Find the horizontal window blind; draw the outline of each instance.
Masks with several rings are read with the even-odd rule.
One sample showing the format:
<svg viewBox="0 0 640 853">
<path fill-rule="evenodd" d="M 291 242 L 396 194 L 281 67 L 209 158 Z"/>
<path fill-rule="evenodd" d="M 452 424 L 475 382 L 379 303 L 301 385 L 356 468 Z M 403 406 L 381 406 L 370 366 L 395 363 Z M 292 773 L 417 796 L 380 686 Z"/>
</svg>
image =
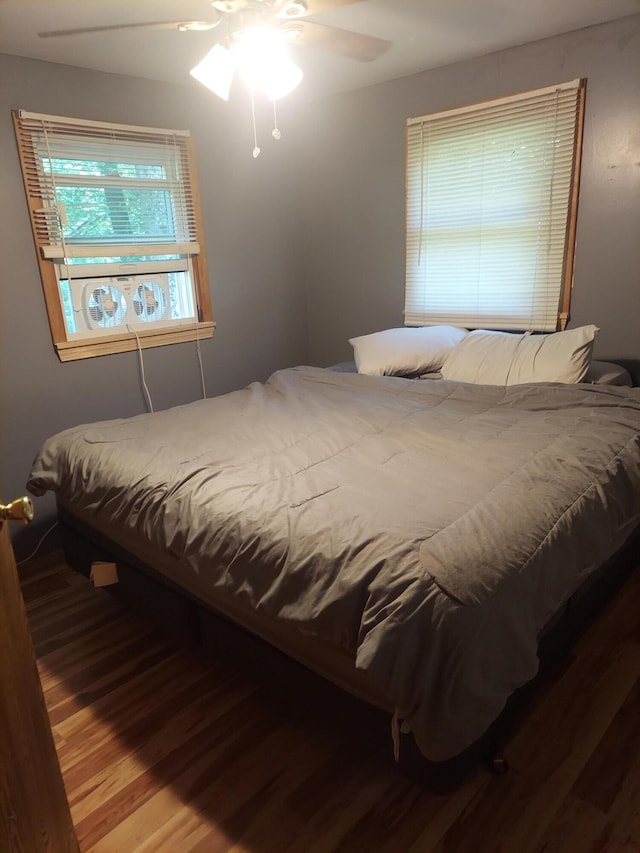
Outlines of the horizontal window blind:
<svg viewBox="0 0 640 853">
<path fill-rule="evenodd" d="M 498 329 L 555 330 L 568 299 L 573 250 L 571 214 L 575 214 L 574 194 L 579 165 L 579 143 L 584 81 L 577 80 L 560 86 L 407 120 L 407 180 L 405 324 L 412 325 L 439 323 Z"/>
<path fill-rule="evenodd" d="M 180 254 L 198 254 L 193 190 L 188 165 L 188 132 L 135 127 L 63 118 L 18 111 L 16 126 L 26 188 L 32 213 L 35 238 L 41 257 L 58 259 Z"/>
</svg>

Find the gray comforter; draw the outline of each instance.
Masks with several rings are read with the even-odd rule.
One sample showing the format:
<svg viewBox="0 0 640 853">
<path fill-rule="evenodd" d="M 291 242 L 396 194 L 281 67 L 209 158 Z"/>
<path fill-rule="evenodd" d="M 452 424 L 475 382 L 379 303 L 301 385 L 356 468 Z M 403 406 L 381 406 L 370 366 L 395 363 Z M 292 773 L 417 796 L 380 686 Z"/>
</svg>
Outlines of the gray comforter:
<svg viewBox="0 0 640 853">
<path fill-rule="evenodd" d="M 538 633 L 582 581 L 620 547 L 639 522 L 640 452 L 640 391 L 599 386 L 523 385 L 508 388 L 345 374 L 303 367 L 275 373 L 267 383 L 163 412 L 73 428 L 48 439 L 35 460 L 27 488 L 37 495 L 51 488 L 81 516 L 126 545 L 140 541 L 139 555 L 160 554 L 173 565 L 172 577 L 192 591 L 211 588 L 297 630 L 308 639 L 345 650 L 409 725 L 423 753 L 434 761 L 452 757 L 476 739 L 497 716 L 512 691 L 536 675 Z"/>
</svg>

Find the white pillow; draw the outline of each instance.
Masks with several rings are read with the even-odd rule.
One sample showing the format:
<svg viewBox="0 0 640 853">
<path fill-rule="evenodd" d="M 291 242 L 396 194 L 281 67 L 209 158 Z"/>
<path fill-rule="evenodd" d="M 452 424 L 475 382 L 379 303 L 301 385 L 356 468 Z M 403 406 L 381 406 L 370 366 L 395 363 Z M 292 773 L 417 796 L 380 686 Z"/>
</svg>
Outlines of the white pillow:
<svg viewBox="0 0 640 853">
<path fill-rule="evenodd" d="M 591 360 L 592 361 L 586 374 L 583 381 L 592 384 L 600 384 L 620 386 L 633 387 L 633 380 L 628 370 L 618 363 Z"/>
<path fill-rule="evenodd" d="M 349 343 L 353 346 L 355 361 L 358 372 L 371 375 L 408 375 L 440 370 L 448 354 L 467 334 L 467 330 L 451 326 L 441 325 L 415 328 L 396 328 L 350 339 Z"/>
<path fill-rule="evenodd" d="M 480 330 L 470 332 L 449 354 L 441 370 L 444 379 L 481 384 L 508 385 L 536 382 L 578 383 L 583 380 L 590 364 L 595 336 L 599 330 L 596 326 L 591 325 L 556 333 L 535 335 L 530 333 L 518 334 Z"/>
</svg>

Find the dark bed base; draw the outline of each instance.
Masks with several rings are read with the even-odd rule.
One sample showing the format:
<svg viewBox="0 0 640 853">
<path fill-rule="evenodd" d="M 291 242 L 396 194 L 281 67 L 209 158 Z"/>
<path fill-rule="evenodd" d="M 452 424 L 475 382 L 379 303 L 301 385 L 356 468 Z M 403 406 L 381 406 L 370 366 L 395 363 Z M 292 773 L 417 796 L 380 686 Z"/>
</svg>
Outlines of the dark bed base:
<svg viewBox="0 0 640 853">
<path fill-rule="evenodd" d="M 207 653 L 237 662 L 250 677 L 265 681 L 281 700 L 283 693 L 299 708 L 303 704 L 311 714 L 321 712 L 323 721 L 335 719 L 337 726 L 353 723 L 353 730 L 381 754 L 382 760 L 393 760 L 390 733 L 390 719 L 387 713 L 351 696 L 240 626 L 217 613 L 95 530 L 91 529 L 63 507 L 59 507 L 59 520 L 66 562 L 88 578 L 94 561 L 116 562 L 119 582 L 105 588 L 134 612 L 151 622 L 178 646 L 200 646 Z M 538 686 L 560 664 L 576 641 L 637 566 L 640 546 L 640 532 L 636 531 L 621 551 L 596 572 L 568 601 L 562 613 L 544 633 L 539 642 L 540 669 L 536 678 L 515 692 L 502 712 L 483 737 L 458 756 L 445 762 L 435 763 L 424 758 L 410 737 L 401 738 L 400 764 L 403 771 L 424 785 L 439 790 L 447 790 L 459 784 L 472 768 L 486 761 L 497 774 L 508 770 L 501 748 L 522 717 Z"/>
</svg>

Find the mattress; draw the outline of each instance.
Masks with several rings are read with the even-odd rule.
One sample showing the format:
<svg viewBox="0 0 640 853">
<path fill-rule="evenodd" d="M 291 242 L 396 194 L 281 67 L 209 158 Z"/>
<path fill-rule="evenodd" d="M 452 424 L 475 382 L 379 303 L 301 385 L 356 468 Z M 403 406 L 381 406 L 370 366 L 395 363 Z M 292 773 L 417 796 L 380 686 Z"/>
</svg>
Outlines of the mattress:
<svg viewBox="0 0 640 853">
<path fill-rule="evenodd" d="M 235 615 L 251 610 L 268 636 L 270 624 L 300 637 L 304 647 L 339 651 L 408 726 L 423 754 L 434 762 L 454 757 L 477 739 L 497 717 L 511 693 L 536 675 L 538 635 L 576 588 L 621 547 L 640 522 L 637 495 L 640 484 L 640 390 L 599 385 L 522 385 L 506 388 L 451 382 L 423 382 L 302 367 L 275 373 L 265 384 L 255 383 L 238 392 L 157 413 L 77 427 L 49 438 L 35 459 L 27 488 L 36 495 L 51 489 L 72 512 L 197 597 Z"/>
</svg>

